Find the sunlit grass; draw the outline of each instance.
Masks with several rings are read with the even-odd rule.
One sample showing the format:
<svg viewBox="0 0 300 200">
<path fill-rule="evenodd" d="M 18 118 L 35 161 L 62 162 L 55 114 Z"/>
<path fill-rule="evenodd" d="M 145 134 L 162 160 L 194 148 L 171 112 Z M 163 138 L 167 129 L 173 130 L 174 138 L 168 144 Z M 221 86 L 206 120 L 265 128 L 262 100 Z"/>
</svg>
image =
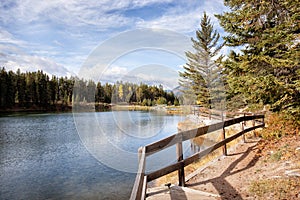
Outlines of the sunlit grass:
<svg viewBox="0 0 300 200">
<path fill-rule="evenodd" d="M 286 178 L 282 178 L 270 179 L 260 180 L 252 182 L 250 187 L 250 191 L 252 195 L 256 195 L 259 199 L 296 199 L 300 198 L 300 177 L 288 177 Z"/>
</svg>

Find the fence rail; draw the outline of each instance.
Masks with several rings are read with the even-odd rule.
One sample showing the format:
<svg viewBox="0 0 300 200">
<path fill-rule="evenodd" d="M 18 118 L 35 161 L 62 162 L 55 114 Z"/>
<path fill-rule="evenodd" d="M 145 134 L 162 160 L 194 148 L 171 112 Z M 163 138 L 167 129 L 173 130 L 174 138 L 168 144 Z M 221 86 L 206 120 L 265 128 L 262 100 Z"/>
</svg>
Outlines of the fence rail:
<svg viewBox="0 0 300 200">
<path fill-rule="evenodd" d="M 145 146 L 139 148 L 139 163 L 138 172 L 136 176 L 135 183 L 131 195 L 130 199 L 138 200 L 146 198 L 147 183 L 151 181 L 175 171 L 178 170 L 178 178 L 180 187 L 185 185 L 184 171 L 184 167 L 185 167 L 198 160 L 210 153 L 223 146 L 223 151 L 224 155 L 228 155 L 227 154 L 226 144 L 239 137 L 246 133 L 265 126 L 264 121 L 264 115 L 255 115 L 247 116 L 245 115 L 240 117 L 231 119 L 206 126 L 186 131 L 180 132 L 158 141 Z M 223 135 L 223 140 L 217 143 L 202 151 L 196 153 L 185 159 L 183 159 L 182 142 L 200 136 L 213 132 L 218 130 L 222 130 Z M 177 162 L 156 171 L 152 172 L 148 174 L 145 173 L 146 163 L 146 157 L 159 151 L 176 144 Z M 242 130 L 239 132 L 225 139 L 225 128 L 232 125 L 242 123 Z M 252 127 L 245 128 L 245 122 L 252 120 Z M 259 123 L 256 126 L 255 123 Z"/>
</svg>

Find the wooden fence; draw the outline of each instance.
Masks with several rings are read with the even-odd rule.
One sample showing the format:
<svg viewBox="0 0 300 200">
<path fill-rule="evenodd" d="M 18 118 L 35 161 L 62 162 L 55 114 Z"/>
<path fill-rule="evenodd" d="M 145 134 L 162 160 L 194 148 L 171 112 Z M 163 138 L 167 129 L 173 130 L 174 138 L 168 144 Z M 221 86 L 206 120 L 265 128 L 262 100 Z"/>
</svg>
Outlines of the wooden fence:
<svg viewBox="0 0 300 200">
<path fill-rule="evenodd" d="M 255 115 L 247 116 L 246 115 L 239 117 L 194 129 L 177 133 L 161 140 L 145 146 L 144 147 L 140 147 L 138 151 L 139 155 L 139 163 L 138 172 L 136 176 L 134 187 L 133 187 L 130 199 L 135 200 L 146 199 L 147 183 L 153 180 L 178 170 L 178 178 L 180 187 L 185 185 L 185 178 L 184 167 L 187 166 L 219 148 L 223 146 L 223 151 L 224 155 L 228 155 L 227 154 L 226 144 L 231 141 L 243 135 L 248 132 L 265 126 L 264 121 L 264 115 Z M 213 132 L 218 130 L 222 130 L 222 136 L 223 140 L 217 143 L 202 151 L 196 153 L 185 159 L 183 159 L 182 142 L 200 136 Z M 152 172 L 148 174 L 145 173 L 146 163 L 146 157 L 159 151 L 176 144 L 177 162 L 156 171 Z M 239 132 L 227 138 L 225 136 L 225 127 L 227 127 L 238 123 L 242 123 L 242 130 Z M 252 126 L 245 129 L 245 122 L 252 120 Z"/>
</svg>

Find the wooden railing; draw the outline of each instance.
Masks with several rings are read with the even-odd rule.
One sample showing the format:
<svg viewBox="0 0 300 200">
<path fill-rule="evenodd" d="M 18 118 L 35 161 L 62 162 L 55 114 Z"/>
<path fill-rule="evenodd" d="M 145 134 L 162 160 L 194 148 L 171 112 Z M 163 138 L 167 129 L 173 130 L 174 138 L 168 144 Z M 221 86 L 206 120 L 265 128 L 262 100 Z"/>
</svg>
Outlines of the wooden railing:
<svg viewBox="0 0 300 200">
<path fill-rule="evenodd" d="M 139 155 L 139 163 L 138 172 L 136 176 L 135 183 L 131 195 L 130 199 L 135 200 L 146 199 L 147 183 L 153 180 L 178 170 L 178 177 L 180 186 L 185 186 L 185 180 L 184 167 L 189 165 L 194 162 L 200 159 L 206 155 L 223 146 L 223 151 L 224 155 L 228 155 L 227 154 L 226 144 L 231 141 L 243 135 L 248 132 L 265 126 L 264 121 L 264 115 L 259 115 L 243 116 L 235 118 L 194 129 L 177 133 L 161 140 L 145 146 L 144 147 L 140 147 L 138 151 Z M 202 151 L 198 152 L 187 158 L 183 160 L 182 142 L 200 136 L 213 132 L 218 130 L 222 130 L 222 136 L 223 140 L 217 143 Z M 145 173 L 146 163 L 146 157 L 157 152 L 162 150 L 176 144 L 177 162 L 168 166 L 148 174 Z M 242 130 L 239 132 L 225 139 L 225 127 L 240 123 L 242 122 Z M 245 128 L 245 122 L 251 120 L 252 120 L 252 127 Z"/>
</svg>

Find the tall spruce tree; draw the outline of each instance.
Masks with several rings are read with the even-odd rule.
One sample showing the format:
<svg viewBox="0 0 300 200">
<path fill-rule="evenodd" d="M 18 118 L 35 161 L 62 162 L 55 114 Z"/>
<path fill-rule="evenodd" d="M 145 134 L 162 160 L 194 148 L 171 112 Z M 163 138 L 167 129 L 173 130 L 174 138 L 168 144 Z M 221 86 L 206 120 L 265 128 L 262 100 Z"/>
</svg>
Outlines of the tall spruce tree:
<svg viewBox="0 0 300 200">
<path fill-rule="evenodd" d="M 262 0 L 258 1 L 248 0 L 226 0 L 224 4 L 232 10 L 218 16 L 221 25 L 229 35 L 224 38 L 228 46 L 239 47 L 241 52 L 232 52 L 225 64 L 227 74 L 230 98 L 240 99 L 247 104 L 270 104 L 273 111 L 285 111 L 300 119 L 300 92 L 299 88 L 300 70 L 299 66 L 300 60 L 300 8 L 299 0 Z"/>
<path fill-rule="evenodd" d="M 204 11 L 203 16 L 201 20 L 200 27 L 196 32 L 196 38 L 191 38 L 193 44 L 194 52 L 186 51 L 186 55 L 188 62 L 183 67 L 185 72 L 179 72 L 180 78 L 180 84 L 184 89 L 181 91 L 184 93 L 185 99 L 189 99 L 187 103 L 196 103 L 191 101 L 194 99 L 198 102 L 197 103 L 205 107 L 210 108 L 214 107 L 216 104 L 216 102 L 220 102 L 222 98 L 220 87 L 222 84 L 220 78 L 221 74 L 220 67 L 218 63 L 215 58 L 220 50 L 223 46 L 223 44 L 219 45 L 220 36 L 211 23 L 210 19 Z"/>
</svg>

